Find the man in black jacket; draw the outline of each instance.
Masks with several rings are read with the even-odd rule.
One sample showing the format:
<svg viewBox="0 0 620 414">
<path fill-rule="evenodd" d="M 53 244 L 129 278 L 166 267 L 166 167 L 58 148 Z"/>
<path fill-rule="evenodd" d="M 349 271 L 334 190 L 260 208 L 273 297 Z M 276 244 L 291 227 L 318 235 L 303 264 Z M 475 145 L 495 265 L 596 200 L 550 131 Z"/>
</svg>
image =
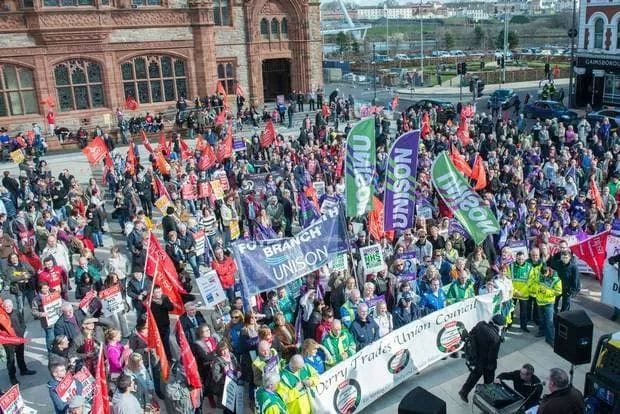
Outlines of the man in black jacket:
<svg viewBox="0 0 620 414">
<path fill-rule="evenodd" d="M 173 310 L 174 308 L 172 303 L 168 297 L 162 293 L 162 288 L 156 285 L 153 289 L 152 299 L 150 308 L 154 318 L 167 356 L 169 360 L 172 358 L 170 343 L 170 317 L 169 312 Z"/>
<path fill-rule="evenodd" d="M 499 350 L 501 342 L 501 330 L 505 323 L 505 319 L 500 313 L 493 316 L 490 322 L 482 321 L 477 324 L 469 333 L 472 338 L 476 352 L 475 366 L 459 392 L 459 396 L 464 402 L 468 403 L 468 394 L 474 387 L 480 378 L 484 375 L 484 383 L 488 384 L 492 383 L 495 377 L 495 371 L 497 367 L 497 362 Z"/>
<path fill-rule="evenodd" d="M 526 410 L 539 404 L 539 402 L 543 389 L 543 383 L 534 373 L 534 368 L 531 364 L 526 363 L 518 370 L 500 373 L 497 378 L 497 383 L 501 380 L 513 382 L 513 388 L 526 399 L 522 408 Z"/>
<path fill-rule="evenodd" d="M 206 323 L 205 319 L 201 312 L 197 310 L 196 304 L 193 302 L 188 302 L 184 304 L 185 309 L 185 313 L 179 318 L 186 338 L 189 344 L 193 343 L 197 339 L 195 334 L 196 328 Z"/>
<path fill-rule="evenodd" d="M 555 314 L 570 310 L 570 304 L 571 298 L 575 296 L 579 293 L 581 285 L 580 280 L 580 275 L 575 257 L 570 250 L 567 242 L 563 241 L 560 244 L 560 251 L 551 257 L 549 264 L 558 274 L 558 276 L 562 282 L 562 295 L 557 297 L 555 302 L 554 309 Z M 562 302 L 560 308 L 560 297 Z"/>
<path fill-rule="evenodd" d="M 162 219 L 162 229 L 165 241 L 168 241 L 169 239 L 170 232 L 173 231 L 178 233 L 178 228 L 177 221 L 174 215 L 175 211 L 174 207 L 169 206 L 166 210 L 166 215 Z"/>
</svg>

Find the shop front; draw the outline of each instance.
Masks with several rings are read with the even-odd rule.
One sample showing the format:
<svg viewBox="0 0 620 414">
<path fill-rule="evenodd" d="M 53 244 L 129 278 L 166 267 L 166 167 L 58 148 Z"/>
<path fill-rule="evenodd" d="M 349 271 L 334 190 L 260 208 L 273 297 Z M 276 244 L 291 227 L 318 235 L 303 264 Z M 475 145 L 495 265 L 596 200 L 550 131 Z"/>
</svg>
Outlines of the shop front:
<svg viewBox="0 0 620 414">
<path fill-rule="evenodd" d="M 577 107 L 584 107 L 588 105 L 595 109 L 605 106 L 620 106 L 620 56 L 595 54 L 581 54 L 576 57 L 575 72 L 575 102 Z"/>
</svg>

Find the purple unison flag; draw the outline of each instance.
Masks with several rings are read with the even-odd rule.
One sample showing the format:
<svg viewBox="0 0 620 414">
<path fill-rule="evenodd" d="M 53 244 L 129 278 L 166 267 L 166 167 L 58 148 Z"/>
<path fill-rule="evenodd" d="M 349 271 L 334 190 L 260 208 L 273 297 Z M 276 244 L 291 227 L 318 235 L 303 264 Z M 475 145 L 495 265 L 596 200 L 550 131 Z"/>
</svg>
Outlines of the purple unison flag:
<svg viewBox="0 0 620 414">
<path fill-rule="evenodd" d="M 420 135 L 420 130 L 414 130 L 402 135 L 395 141 L 390 150 L 388 156 L 387 174 L 384 198 L 384 230 L 402 230 L 413 227 L 415 222 L 415 197 L 418 151 Z"/>
<path fill-rule="evenodd" d="M 267 240 L 274 239 L 278 238 L 278 236 L 272 228 L 263 225 L 259 222 L 255 220 L 254 222 L 255 226 L 255 239 L 260 241 L 261 240 Z"/>
<path fill-rule="evenodd" d="M 320 217 L 320 214 L 316 208 L 316 207 L 307 197 L 303 192 L 299 192 L 300 212 L 300 223 L 304 228 L 310 225 L 312 222 Z"/>
</svg>

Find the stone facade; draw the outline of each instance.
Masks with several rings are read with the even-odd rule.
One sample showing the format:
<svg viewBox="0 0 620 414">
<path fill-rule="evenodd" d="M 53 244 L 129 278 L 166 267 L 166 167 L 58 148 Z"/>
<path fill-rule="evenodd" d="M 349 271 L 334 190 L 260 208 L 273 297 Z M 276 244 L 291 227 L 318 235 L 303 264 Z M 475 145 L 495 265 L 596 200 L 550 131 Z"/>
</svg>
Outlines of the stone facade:
<svg viewBox="0 0 620 414">
<path fill-rule="evenodd" d="M 47 7 L 45 0 L 34 0 L 33 6 L 0 13 L 0 71 L 9 66 L 19 71 L 32 71 L 32 81 L 22 81 L 22 111 L 5 108 L 16 86 L 0 82 L 0 125 L 15 131 L 37 122 L 44 126 L 49 100 L 55 103 L 56 125 L 74 128 L 80 124 L 114 126 L 116 108 L 124 108 L 127 91 L 124 65 L 142 56 L 147 63 L 165 57 L 184 62 L 184 88 L 175 83 L 175 91 L 183 90 L 189 99 L 214 93 L 218 82 L 218 65 L 232 64 L 233 74 L 227 73 L 229 101 L 233 102 L 237 83 L 244 90 L 247 102 L 260 107 L 264 102 L 263 63 L 268 60 L 279 59 L 289 62 L 290 72 L 280 74 L 290 78 L 289 89 L 305 91 L 322 86 L 320 20 L 319 3 L 309 3 L 305 0 L 228 0 L 228 25 L 216 25 L 215 9 L 223 0 L 205 0 L 162 0 L 161 6 L 131 6 L 131 0 L 93 0 L 93 6 Z M 59 64 L 74 68 L 73 60 L 93 62 L 101 67 L 102 72 L 97 80 L 103 88 L 100 107 L 61 111 L 62 86 L 56 78 L 55 69 Z M 174 109 L 175 101 L 167 95 L 155 103 L 139 101 L 138 114 Z M 274 24 L 279 34 L 265 34 L 261 24 L 265 20 Z M 33 89 L 37 103 L 25 104 Z M 161 74 L 161 90 L 168 85 Z M 140 84 L 136 69 L 136 85 Z M 89 90 L 89 99 L 93 98 L 93 91 Z"/>
</svg>

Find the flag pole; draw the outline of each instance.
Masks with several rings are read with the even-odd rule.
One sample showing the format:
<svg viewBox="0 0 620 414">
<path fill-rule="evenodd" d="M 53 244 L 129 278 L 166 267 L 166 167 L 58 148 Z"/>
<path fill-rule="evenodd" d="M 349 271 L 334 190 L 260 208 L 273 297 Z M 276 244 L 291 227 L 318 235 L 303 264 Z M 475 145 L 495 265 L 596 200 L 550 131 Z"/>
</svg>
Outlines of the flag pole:
<svg viewBox="0 0 620 414">
<path fill-rule="evenodd" d="M 355 278 L 357 283 L 358 278 L 357 275 L 357 269 L 353 259 L 353 254 L 352 252 L 350 240 L 348 234 L 348 228 L 345 215 L 344 214 L 342 210 L 341 204 L 339 204 L 339 215 L 341 220 L 342 220 L 345 231 L 346 241 L 349 256 L 351 265 L 353 270 L 353 275 Z"/>
</svg>

